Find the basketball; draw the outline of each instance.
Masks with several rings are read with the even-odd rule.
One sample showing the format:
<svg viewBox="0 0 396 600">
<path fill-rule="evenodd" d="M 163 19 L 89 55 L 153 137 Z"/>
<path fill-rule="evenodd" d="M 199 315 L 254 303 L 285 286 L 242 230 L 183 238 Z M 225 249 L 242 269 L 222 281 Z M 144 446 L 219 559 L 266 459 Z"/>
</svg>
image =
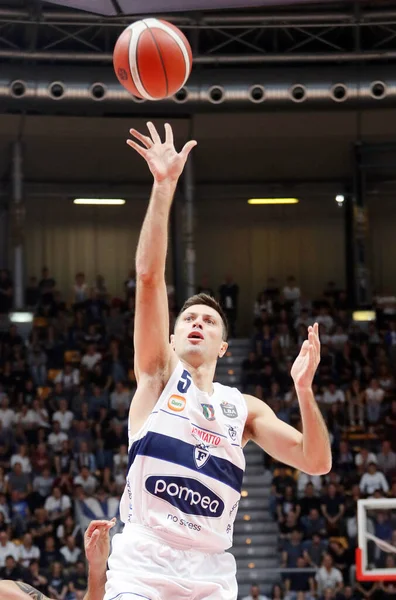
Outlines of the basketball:
<svg viewBox="0 0 396 600">
<path fill-rule="evenodd" d="M 113 57 L 114 70 L 118 79 L 127 91 L 137 97 L 149 100 L 159 100 L 173 95 L 185 84 L 191 72 L 192 64 L 192 50 L 186 37 L 179 29 L 169 22 L 154 18 L 148 18 L 133 23 L 124 30 L 116 42 Z"/>
</svg>

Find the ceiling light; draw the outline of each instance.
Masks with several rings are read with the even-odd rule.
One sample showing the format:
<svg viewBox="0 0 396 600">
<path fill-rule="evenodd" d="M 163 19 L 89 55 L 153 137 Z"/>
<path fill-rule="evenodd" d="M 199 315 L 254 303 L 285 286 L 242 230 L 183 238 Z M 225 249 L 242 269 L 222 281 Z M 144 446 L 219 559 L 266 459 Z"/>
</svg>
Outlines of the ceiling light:
<svg viewBox="0 0 396 600">
<path fill-rule="evenodd" d="M 335 199 L 338 205 L 342 205 L 343 204 L 345 199 L 344 195 L 340 194 L 338 195 L 336 195 Z"/>
<path fill-rule="evenodd" d="M 296 204 L 300 201 L 296 198 L 253 198 L 248 200 L 248 204 L 255 205 L 277 205 Z"/>
<path fill-rule="evenodd" d="M 376 319 L 376 312 L 372 310 L 359 310 L 353 312 L 353 321 L 356 322 L 366 322 L 375 321 Z"/>
<path fill-rule="evenodd" d="M 101 198 L 103 199 L 95 198 L 76 198 L 73 202 L 74 204 L 81 205 L 125 205 L 125 199 L 117 199 Z"/>
</svg>

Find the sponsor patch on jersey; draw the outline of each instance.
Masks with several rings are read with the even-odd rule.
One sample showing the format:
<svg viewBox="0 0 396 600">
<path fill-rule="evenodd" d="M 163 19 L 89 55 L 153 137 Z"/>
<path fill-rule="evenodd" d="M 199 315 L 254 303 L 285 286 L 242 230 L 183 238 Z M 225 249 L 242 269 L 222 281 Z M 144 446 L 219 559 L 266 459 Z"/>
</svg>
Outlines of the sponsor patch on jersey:
<svg viewBox="0 0 396 600">
<path fill-rule="evenodd" d="M 209 404 L 201 404 L 203 411 L 204 416 L 208 421 L 212 421 L 215 420 L 215 413 L 213 405 Z"/>
<path fill-rule="evenodd" d="M 172 505 L 185 514 L 216 518 L 221 517 L 224 511 L 224 503 L 222 499 L 209 488 L 194 478 L 171 476 L 148 476 L 145 482 L 146 491 L 153 496 L 162 500 Z"/>
<path fill-rule="evenodd" d="M 175 412 L 179 412 L 183 411 L 186 405 L 186 400 L 184 397 L 177 395 L 173 395 L 169 398 L 168 403 L 168 408 L 173 411 Z"/>
<path fill-rule="evenodd" d="M 235 442 L 237 438 L 238 431 L 236 427 L 229 425 L 227 425 L 228 430 L 228 434 L 232 442 Z"/>
<path fill-rule="evenodd" d="M 226 417 L 231 418 L 235 418 L 239 415 L 238 414 L 236 406 L 230 403 L 226 402 L 222 402 L 220 405 L 223 413 Z"/>
<path fill-rule="evenodd" d="M 198 441 L 203 443 L 206 447 L 216 447 L 220 445 L 221 441 L 221 437 L 214 433 L 210 432 L 193 425 L 191 427 L 191 433 L 194 438 Z"/>
<path fill-rule="evenodd" d="M 196 465 L 197 468 L 200 469 L 206 464 L 210 457 L 210 453 L 208 449 L 202 444 L 203 445 L 199 445 L 194 448 L 194 461 Z"/>
</svg>

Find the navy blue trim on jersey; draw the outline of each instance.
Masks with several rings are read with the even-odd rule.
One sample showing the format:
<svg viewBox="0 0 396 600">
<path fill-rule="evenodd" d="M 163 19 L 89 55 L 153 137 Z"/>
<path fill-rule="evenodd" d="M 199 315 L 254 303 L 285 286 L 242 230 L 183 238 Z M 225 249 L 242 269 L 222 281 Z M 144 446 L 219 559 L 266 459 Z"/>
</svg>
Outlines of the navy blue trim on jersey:
<svg viewBox="0 0 396 600">
<path fill-rule="evenodd" d="M 244 471 L 229 461 L 212 455 L 204 466 L 198 469 L 195 463 L 194 456 L 195 444 L 190 444 L 173 437 L 149 431 L 145 436 L 133 443 L 129 451 L 128 473 L 133 463 L 138 455 L 151 457 L 185 467 L 195 472 L 198 472 L 219 481 L 240 493 L 241 491 Z"/>
</svg>

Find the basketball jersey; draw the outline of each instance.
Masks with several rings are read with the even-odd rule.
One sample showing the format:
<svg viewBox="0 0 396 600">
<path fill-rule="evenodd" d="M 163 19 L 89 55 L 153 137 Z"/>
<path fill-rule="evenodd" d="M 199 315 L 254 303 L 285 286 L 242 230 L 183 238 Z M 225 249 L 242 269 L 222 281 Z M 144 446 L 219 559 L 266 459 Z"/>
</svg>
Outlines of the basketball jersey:
<svg viewBox="0 0 396 600">
<path fill-rule="evenodd" d="M 214 383 L 214 393 L 210 395 L 198 389 L 185 367 L 179 361 L 152 412 L 139 432 L 129 438 L 129 461 L 125 490 L 121 499 L 120 512 L 121 519 L 125 524 L 134 523 L 146 526 L 166 541 L 181 548 L 192 548 L 205 552 L 222 552 L 232 545 L 233 526 L 239 502 L 245 465 L 245 460 L 242 448 L 242 440 L 247 413 L 246 403 L 242 395 L 237 389 Z"/>
</svg>

